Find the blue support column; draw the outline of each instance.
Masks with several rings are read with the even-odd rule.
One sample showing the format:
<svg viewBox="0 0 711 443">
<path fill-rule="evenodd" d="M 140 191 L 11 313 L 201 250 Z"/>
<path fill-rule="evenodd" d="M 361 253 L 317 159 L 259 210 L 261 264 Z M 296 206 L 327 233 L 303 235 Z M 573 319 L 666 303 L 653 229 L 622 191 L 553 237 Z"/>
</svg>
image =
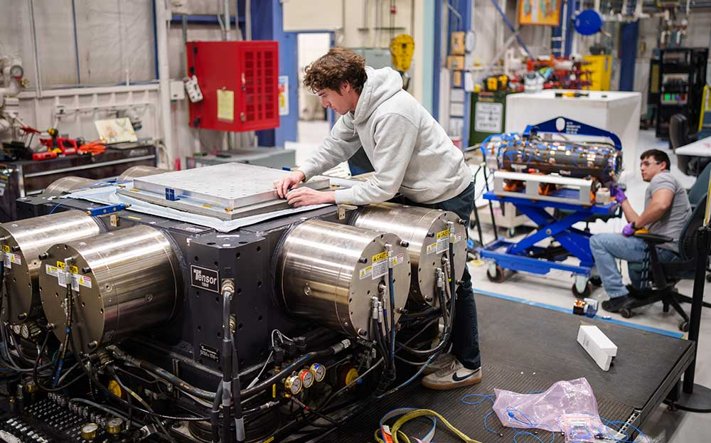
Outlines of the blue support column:
<svg viewBox="0 0 711 443">
<path fill-rule="evenodd" d="M 271 130 L 257 131 L 258 142 L 259 146 L 283 146 L 285 141 L 296 141 L 298 128 L 298 108 L 297 89 L 298 83 L 297 38 L 296 33 L 286 33 L 283 29 L 283 12 L 281 0 L 251 0 L 252 20 L 252 40 L 275 40 L 279 42 L 279 76 L 288 76 L 289 88 L 289 115 L 281 116 L 279 128 Z M 240 11 L 244 11 L 243 0 L 240 4 Z"/>
<path fill-rule="evenodd" d="M 563 55 L 567 55 L 566 50 L 568 43 L 568 38 L 567 27 L 565 36 L 563 32 L 563 24 L 566 20 L 567 12 L 571 9 L 565 4 L 575 0 L 561 0 L 560 5 L 559 3 L 561 21 L 560 25 L 552 28 L 551 41 L 551 49 L 554 56 L 558 57 L 562 57 Z M 572 24 L 568 19 L 568 24 Z"/>
<path fill-rule="evenodd" d="M 565 20 L 565 27 L 566 31 L 565 35 L 564 56 L 568 57 L 571 55 L 572 51 L 574 35 L 575 32 L 573 24 L 574 19 L 577 8 L 577 0 L 567 0 L 567 6 L 566 13 L 562 20 Z"/>
<path fill-rule="evenodd" d="M 448 9 L 449 35 L 453 32 L 468 32 L 471 28 L 472 6 L 472 0 L 460 0 L 451 4 L 456 13 Z M 467 145 L 469 138 L 470 107 L 471 93 L 466 91 L 462 86 L 464 93 L 464 110 L 462 118 L 463 122 L 461 137 L 461 141 L 463 148 Z M 447 43 L 448 53 L 451 53 L 451 40 L 448 36 Z"/>
<path fill-rule="evenodd" d="M 639 21 L 627 23 L 621 25 L 620 42 L 620 68 L 619 91 L 634 91 L 634 84 L 636 57 L 639 32 Z"/>
</svg>

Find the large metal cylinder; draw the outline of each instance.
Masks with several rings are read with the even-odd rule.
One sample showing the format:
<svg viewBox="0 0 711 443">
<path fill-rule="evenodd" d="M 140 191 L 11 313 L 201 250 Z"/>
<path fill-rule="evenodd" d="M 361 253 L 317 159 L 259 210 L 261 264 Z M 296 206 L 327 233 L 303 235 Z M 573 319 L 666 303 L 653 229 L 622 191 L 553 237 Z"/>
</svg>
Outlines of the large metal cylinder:
<svg viewBox="0 0 711 443">
<path fill-rule="evenodd" d="M 68 300 L 67 277 L 62 268 L 67 269 L 71 273 L 72 333 L 74 349 L 87 352 L 120 336 L 156 325 L 171 318 L 178 306 L 180 269 L 171 243 L 163 232 L 148 226 L 142 225 L 103 234 L 88 240 L 54 245 L 48 251 L 48 257 L 43 260 L 39 280 L 42 305 L 48 321 L 54 325 L 53 331 L 59 340 L 64 340 L 66 319 L 65 308 Z"/>
<path fill-rule="evenodd" d="M 38 292 L 38 279 L 41 263 L 39 256 L 56 243 L 63 243 L 96 236 L 101 232 L 99 222 L 82 211 L 70 210 L 69 211 L 0 224 L 0 241 L 4 255 L 4 280 L 7 293 L 6 303 L 3 307 L 2 318 L 12 324 L 17 324 L 41 314 L 41 307 Z"/>
<path fill-rule="evenodd" d="M 80 189 L 87 188 L 95 184 L 97 180 L 74 176 L 67 176 L 56 180 L 46 187 L 42 194 L 46 196 L 58 196 L 72 192 Z"/>
<path fill-rule="evenodd" d="M 143 165 L 137 165 L 127 169 L 119 176 L 117 181 L 121 183 L 123 182 L 132 181 L 137 178 L 165 173 L 170 171 L 166 169 L 151 166 Z"/>
<path fill-rule="evenodd" d="M 351 221 L 354 226 L 374 230 L 393 233 L 409 244 L 407 248 L 412 268 L 410 294 L 415 301 L 433 305 L 436 301 L 436 269 L 442 268 L 442 256 L 448 253 L 450 238 L 453 242 L 453 251 L 456 279 L 461 278 L 466 262 L 466 226 L 459 222 L 459 217 L 451 212 L 434 209 L 388 203 L 368 205 L 358 210 Z M 450 237 L 450 226 L 453 231 Z"/>
<path fill-rule="evenodd" d="M 306 317 L 350 335 L 374 338 L 371 326 L 371 297 L 380 297 L 388 313 L 395 312 L 396 321 L 407 299 L 410 282 L 410 267 L 406 249 L 396 235 L 318 220 L 309 220 L 297 226 L 286 234 L 281 246 L 277 251 L 277 290 L 289 312 Z M 386 245 L 392 247 L 395 309 L 391 310 L 388 293 L 388 255 Z"/>
</svg>

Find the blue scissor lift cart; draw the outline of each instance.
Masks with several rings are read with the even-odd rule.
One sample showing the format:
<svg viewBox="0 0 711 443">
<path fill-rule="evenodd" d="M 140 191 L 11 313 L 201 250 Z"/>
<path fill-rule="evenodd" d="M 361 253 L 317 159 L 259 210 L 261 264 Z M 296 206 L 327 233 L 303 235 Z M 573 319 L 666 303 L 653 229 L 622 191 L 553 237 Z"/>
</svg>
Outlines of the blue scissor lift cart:
<svg viewBox="0 0 711 443">
<path fill-rule="evenodd" d="M 575 276 L 572 291 L 578 297 L 588 296 L 593 288 L 590 279 L 594 261 L 589 245 L 590 232 L 573 227 L 576 223 L 617 216 L 619 206 L 609 195 L 609 189 L 614 186 L 621 170 L 621 143 L 619 138 L 613 133 L 562 117 L 558 117 L 540 124 L 528 126 L 523 133 L 509 133 L 490 137 L 481 144 L 487 166 L 493 170 L 494 190 L 485 193 L 484 197 L 492 202 L 511 203 L 536 225 L 536 230 L 518 242 L 500 238 L 478 249 L 481 258 L 489 261 L 487 276 L 491 281 L 503 282 L 507 271 L 523 271 L 543 276 L 554 269 L 570 272 Z M 579 136 L 610 139 L 612 143 L 593 141 L 580 141 Z M 579 264 L 564 262 L 571 257 L 578 258 Z M 539 246 L 540 242 L 551 238 L 550 246 Z M 575 141 L 559 138 L 576 135 Z"/>
</svg>

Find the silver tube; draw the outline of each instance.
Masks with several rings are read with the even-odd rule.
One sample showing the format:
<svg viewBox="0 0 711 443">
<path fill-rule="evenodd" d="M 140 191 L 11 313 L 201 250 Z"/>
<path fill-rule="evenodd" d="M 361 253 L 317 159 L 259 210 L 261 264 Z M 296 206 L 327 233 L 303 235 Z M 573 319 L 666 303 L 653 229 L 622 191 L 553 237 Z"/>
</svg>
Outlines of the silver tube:
<svg viewBox="0 0 711 443">
<path fill-rule="evenodd" d="M 42 90 L 41 67 L 38 51 L 38 46 L 37 39 L 35 18 L 34 9 L 34 0 L 28 0 L 28 5 L 30 13 L 30 21 L 33 50 L 35 70 L 36 94 L 36 98 L 42 98 Z"/>
</svg>

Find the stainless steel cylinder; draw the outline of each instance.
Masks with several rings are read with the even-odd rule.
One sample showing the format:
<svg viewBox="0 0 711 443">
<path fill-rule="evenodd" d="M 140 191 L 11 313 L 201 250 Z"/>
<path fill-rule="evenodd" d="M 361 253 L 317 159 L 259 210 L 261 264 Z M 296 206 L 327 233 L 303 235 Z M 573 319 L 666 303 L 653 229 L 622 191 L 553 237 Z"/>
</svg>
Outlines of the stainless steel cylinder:
<svg viewBox="0 0 711 443">
<path fill-rule="evenodd" d="M 388 283 L 388 244 L 391 249 L 394 282 L 395 314 L 397 320 L 407 299 L 410 282 L 410 267 L 406 249 L 400 245 L 401 241 L 396 235 L 313 219 L 302 223 L 286 234 L 281 246 L 277 251 L 277 290 L 289 312 L 306 317 L 350 335 L 374 338 L 371 326 L 371 297 L 377 297 L 381 299 L 387 312 L 392 312 L 387 291 Z"/>
<path fill-rule="evenodd" d="M 178 262 L 170 242 L 162 232 L 152 227 L 142 225 L 103 234 L 87 240 L 55 245 L 48 250 L 48 257 L 43 260 L 39 280 L 41 301 L 47 320 L 55 326 L 53 330 L 60 342 L 65 336 L 66 312 L 67 302 L 71 296 L 72 312 L 72 338 L 75 349 L 87 352 L 120 336 L 161 323 L 171 318 L 178 306 L 179 286 L 177 278 L 180 273 Z M 69 271 L 71 278 L 71 294 L 67 290 L 68 277 L 62 269 Z"/>
<path fill-rule="evenodd" d="M 137 178 L 147 176 L 155 175 L 171 171 L 161 168 L 151 166 L 141 165 L 137 165 L 139 166 L 134 166 L 127 169 L 118 177 L 118 182 L 122 182 L 131 181 Z"/>
<path fill-rule="evenodd" d="M 46 196 L 58 196 L 95 185 L 94 184 L 98 181 L 86 178 L 73 176 L 67 176 L 56 180 L 46 187 L 42 194 Z"/>
<path fill-rule="evenodd" d="M 380 203 L 358 209 L 351 222 L 354 226 L 384 232 L 390 232 L 398 236 L 409 244 L 407 249 L 412 267 L 412 278 L 410 293 L 414 300 L 423 303 L 436 304 L 436 269 L 442 267 L 442 256 L 448 252 L 449 243 L 453 240 L 455 278 L 461 278 L 466 262 L 466 226 L 460 223 L 457 215 L 451 212 L 434 209 L 388 203 Z M 454 231 L 450 236 L 450 225 Z"/>
<path fill-rule="evenodd" d="M 4 279 L 7 292 L 6 302 L 3 307 L 2 318 L 12 324 L 17 324 L 41 314 L 42 310 L 38 293 L 38 279 L 41 261 L 39 256 L 48 250 L 52 245 L 97 236 L 101 231 L 99 222 L 82 211 L 70 210 L 69 211 L 0 224 L 0 242 L 4 255 Z"/>
</svg>

